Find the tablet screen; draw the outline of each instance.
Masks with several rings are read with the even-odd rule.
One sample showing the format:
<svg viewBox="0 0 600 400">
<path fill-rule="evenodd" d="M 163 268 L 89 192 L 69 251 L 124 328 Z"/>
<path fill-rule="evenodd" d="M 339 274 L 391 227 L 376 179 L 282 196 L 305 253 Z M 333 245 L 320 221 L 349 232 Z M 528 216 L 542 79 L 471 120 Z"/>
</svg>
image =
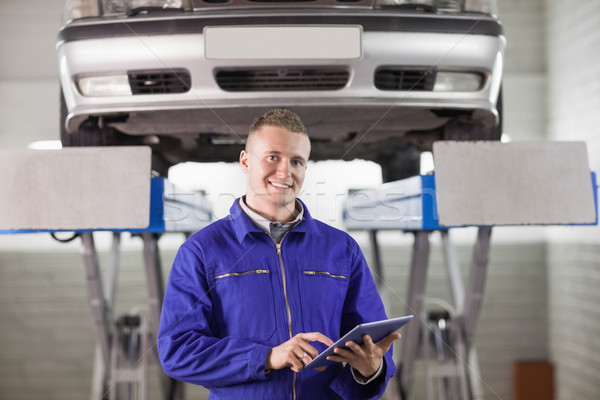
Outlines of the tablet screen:
<svg viewBox="0 0 600 400">
<path fill-rule="evenodd" d="M 359 324 L 331 346 L 322 352 L 305 367 L 314 368 L 322 367 L 334 364 L 336 362 L 326 360 L 327 356 L 334 354 L 334 348 L 346 348 L 345 342 L 352 341 L 358 344 L 363 344 L 363 335 L 367 334 L 372 338 L 373 342 L 377 343 L 384 339 L 386 336 L 399 329 L 413 318 L 413 314 L 407 316 L 361 324 Z"/>
</svg>

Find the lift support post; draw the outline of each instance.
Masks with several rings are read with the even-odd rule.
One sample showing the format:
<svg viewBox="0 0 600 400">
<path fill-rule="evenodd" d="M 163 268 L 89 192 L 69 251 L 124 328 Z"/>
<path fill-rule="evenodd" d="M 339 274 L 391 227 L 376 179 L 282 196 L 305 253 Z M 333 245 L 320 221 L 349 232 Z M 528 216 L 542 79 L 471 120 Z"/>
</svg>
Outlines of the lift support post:
<svg viewBox="0 0 600 400">
<path fill-rule="evenodd" d="M 178 190 L 163 178 L 152 178 L 150 201 L 150 222 L 147 228 L 128 231 L 134 235 L 140 237 L 143 243 L 143 260 L 147 291 L 148 317 L 142 320 L 141 327 L 146 326 L 148 331 L 141 329 L 142 343 L 149 343 L 146 347 L 142 346 L 139 354 L 134 361 L 133 366 L 119 368 L 115 360 L 120 349 L 114 342 L 119 339 L 114 328 L 113 308 L 116 276 L 118 267 L 119 247 L 121 231 L 114 231 L 111 252 L 110 263 L 107 269 L 109 277 L 108 282 L 103 282 L 93 237 L 94 231 L 84 231 L 80 233 L 83 247 L 84 264 L 87 272 L 88 291 L 90 304 L 96 325 L 97 336 L 102 362 L 96 362 L 97 368 L 93 376 L 95 380 L 92 385 L 91 400 L 103 399 L 107 393 L 112 400 L 118 383 L 137 383 L 140 389 L 136 398 L 142 400 L 146 399 L 146 389 L 145 372 L 150 361 L 156 362 L 156 342 L 165 288 L 158 243 L 162 234 L 172 232 L 179 232 L 188 235 L 207 225 L 212 219 L 210 208 L 207 201 L 202 194 Z M 184 393 L 182 383 L 170 378 L 160 368 L 159 377 L 161 382 L 162 398 L 166 400 L 182 400 Z"/>
</svg>

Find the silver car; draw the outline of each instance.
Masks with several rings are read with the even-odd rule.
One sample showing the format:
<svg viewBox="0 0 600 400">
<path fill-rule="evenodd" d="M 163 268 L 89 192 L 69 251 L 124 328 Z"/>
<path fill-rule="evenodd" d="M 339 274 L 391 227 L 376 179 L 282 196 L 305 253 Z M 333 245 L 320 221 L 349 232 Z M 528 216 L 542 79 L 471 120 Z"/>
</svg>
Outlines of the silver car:
<svg viewBox="0 0 600 400">
<path fill-rule="evenodd" d="M 306 124 L 313 144 L 312 160 L 365 158 L 380 163 L 386 182 L 418 173 L 419 154 L 437 140 L 499 140 L 501 132 L 501 83 L 505 39 L 500 22 L 494 17 L 490 0 L 108 0 L 69 0 L 57 45 L 62 92 L 61 137 L 64 146 L 113 145 L 150 145 L 153 149 L 155 170 L 166 174 L 168 167 L 182 161 L 236 161 L 252 120 L 270 107 L 287 107 L 298 113 Z"/>
</svg>

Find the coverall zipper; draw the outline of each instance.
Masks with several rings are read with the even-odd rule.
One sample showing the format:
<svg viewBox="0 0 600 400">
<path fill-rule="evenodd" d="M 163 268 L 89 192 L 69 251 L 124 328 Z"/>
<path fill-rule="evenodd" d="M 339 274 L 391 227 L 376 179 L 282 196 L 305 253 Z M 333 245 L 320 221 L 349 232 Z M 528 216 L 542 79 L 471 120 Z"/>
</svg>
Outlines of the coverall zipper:
<svg viewBox="0 0 600 400">
<path fill-rule="evenodd" d="M 343 275 L 332 274 L 332 273 L 325 271 L 304 271 L 304 274 L 307 275 L 326 275 L 334 278 L 343 279 L 347 279 L 347 277 Z"/>
<path fill-rule="evenodd" d="M 215 276 L 214 278 L 215 280 L 227 277 L 233 276 L 237 276 L 251 274 L 267 274 L 271 271 L 260 269 L 256 269 L 258 270 L 254 270 L 236 273 L 229 273 L 221 275 Z"/>
<path fill-rule="evenodd" d="M 280 243 L 275 243 L 276 245 L 278 257 L 280 264 L 282 275 L 283 292 L 285 301 L 288 318 L 288 331 L 290 340 L 293 337 L 291 312 L 287 295 L 286 278 L 284 265 L 282 257 L 281 245 L 287 233 L 281 238 Z M 294 371 L 293 376 L 292 388 L 293 400 L 297 399 L 295 384 L 296 386 L 296 374 Z"/>
</svg>

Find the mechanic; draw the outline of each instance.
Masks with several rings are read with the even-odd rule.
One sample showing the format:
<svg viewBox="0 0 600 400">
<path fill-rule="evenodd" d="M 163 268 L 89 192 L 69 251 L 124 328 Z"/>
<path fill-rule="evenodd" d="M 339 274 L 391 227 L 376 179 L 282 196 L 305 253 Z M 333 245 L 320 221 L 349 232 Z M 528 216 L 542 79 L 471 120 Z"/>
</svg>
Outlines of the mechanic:
<svg viewBox="0 0 600 400">
<path fill-rule="evenodd" d="M 303 183 L 311 146 L 307 132 L 299 117 L 288 109 L 274 109 L 259 117 L 251 127 L 245 148 L 240 155 L 241 170 L 247 175 L 246 195 L 235 200 L 229 215 L 194 234 L 180 247 L 171 270 L 164 298 L 158 341 L 159 356 L 165 372 L 175 379 L 207 387 L 210 391 L 209 399 L 368 399 L 381 397 L 395 368 L 392 358 L 392 342 L 401 336 L 393 332 L 376 345 L 367 335 L 362 346 L 348 341 L 349 350 L 338 349 L 328 359 L 335 362 L 323 370 L 304 368 L 317 354 L 358 324 L 387 318 L 368 266 L 358 245 L 348 234 L 312 218 L 304 204 L 297 197 Z"/>
</svg>

